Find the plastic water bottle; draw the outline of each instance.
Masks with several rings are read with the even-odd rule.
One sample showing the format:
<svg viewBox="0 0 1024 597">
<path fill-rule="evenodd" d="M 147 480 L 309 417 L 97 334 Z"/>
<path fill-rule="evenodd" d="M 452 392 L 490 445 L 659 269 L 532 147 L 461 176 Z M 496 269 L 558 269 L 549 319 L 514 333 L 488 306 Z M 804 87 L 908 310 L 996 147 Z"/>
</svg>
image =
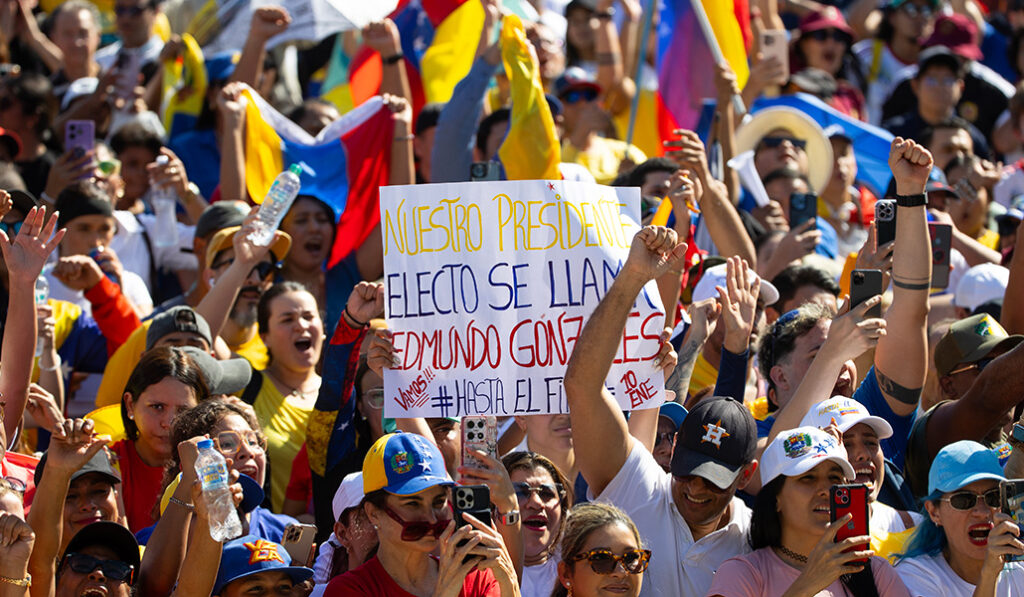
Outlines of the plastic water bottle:
<svg viewBox="0 0 1024 597">
<path fill-rule="evenodd" d="M 223 542 L 241 536 L 242 526 L 229 489 L 229 478 L 225 458 L 215 449 L 212 439 L 203 439 L 198 444 L 199 454 L 195 464 L 196 472 L 201 482 L 203 496 L 209 517 L 210 534 L 214 540 Z"/>
<path fill-rule="evenodd" d="M 44 275 L 40 275 L 35 282 L 34 300 L 37 307 L 46 304 L 49 296 L 49 285 Z M 44 341 L 42 337 L 38 336 L 35 351 L 35 357 L 40 357 L 43 351 Z"/>
<path fill-rule="evenodd" d="M 249 240 L 258 246 L 268 246 L 272 240 L 275 232 L 298 194 L 301 186 L 299 176 L 303 168 L 298 164 L 291 164 L 287 170 L 276 177 L 257 213 L 256 230 L 249 235 Z"/>
<path fill-rule="evenodd" d="M 178 231 L 176 217 L 176 210 L 177 200 L 174 191 L 165 185 L 151 184 L 150 193 L 150 200 L 155 216 L 154 244 L 158 247 L 164 248 L 178 245 Z M 162 166 L 169 162 L 169 158 L 165 155 L 159 155 L 156 159 L 156 163 Z"/>
</svg>

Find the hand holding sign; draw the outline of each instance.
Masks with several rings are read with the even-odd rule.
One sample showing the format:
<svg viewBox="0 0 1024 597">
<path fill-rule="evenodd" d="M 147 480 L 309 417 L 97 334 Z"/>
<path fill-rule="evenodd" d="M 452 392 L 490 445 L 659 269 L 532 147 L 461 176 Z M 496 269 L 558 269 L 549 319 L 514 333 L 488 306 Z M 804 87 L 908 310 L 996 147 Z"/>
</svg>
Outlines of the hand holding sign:
<svg viewBox="0 0 1024 597">
<path fill-rule="evenodd" d="M 671 271 L 678 271 L 684 264 L 687 245 L 683 242 L 678 242 L 677 233 L 671 228 L 652 226 L 647 226 L 637 233 L 632 242 L 628 257 L 621 274 L 635 276 L 640 282 L 644 283 Z"/>
</svg>

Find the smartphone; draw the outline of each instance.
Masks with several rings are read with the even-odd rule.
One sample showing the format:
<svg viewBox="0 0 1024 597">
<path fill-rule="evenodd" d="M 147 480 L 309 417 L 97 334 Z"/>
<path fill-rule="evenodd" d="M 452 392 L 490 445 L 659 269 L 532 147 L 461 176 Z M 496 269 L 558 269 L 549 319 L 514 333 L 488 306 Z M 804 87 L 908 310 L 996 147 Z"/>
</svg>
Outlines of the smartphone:
<svg viewBox="0 0 1024 597">
<path fill-rule="evenodd" d="M 798 228 L 806 222 L 817 217 L 817 196 L 812 193 L 794 193 L 790 196 L 789 219 L 789 224 L 791 229 Z"/>
<path fill-rule="evenodd" d="M 1000 482 L 1000 494 L 1002 511 L 1008 515 L 1024 530 L 1024 479 L 1013 479 Z M 1004 556 L 1004 561 L 1020 561 L 1024 560 L 1024 556 Z M 1017 429 L 1020 425 L 1015 425 L 1014 432 L 1014 436 L 1017 437 Z"/>
<path fill-rule="evenodd" d="M 117 95 L 122 98 L 130 100 L 133 96 L 135 87 L 139 86 L 139 74 L 141 70 L 141 56 L 136 53 L 130 53 L 122 52 L 118 54 L 116 63 L 117 75 L 116 83 Z"/>
<path fill-rule="evenodd" d="M 882 199 L 876 202 L 875 207 L 876 243 L 879 246 L 894 240 L 896 232 L 896 200 Z"/>
<path fill-rule="evenodd" d="M 293 565 L 310 566 L 312 563 L 313 547 L 317 529 L 315 525 L 292 523 L 286 526 L 283 536 L 282 545 L 291 557 Z"/>
<path fill-rule="evenodd" d="M 952 228 L 951 224 L 933 223 L 928 224 L 932 258 L 932 267 L 931 288 L 945 288 L 949 287 L 950 269 L 950 257 L 952 233 Z"/>
<path fill-rule="evenodd" d="M 783 85 L 789 77 L 789 42 L 786 30 L 767 30 L 761 32 L 760 39 L 760 47 L 762 55 L 766 59 L 777 57 L 780 61 L 784 68 L 784 77 L 778 81 L 772 81 L 772 84 Z"/>
<path fill-rule="evenodd" d="M 473 162 L 470 169 L 470 177 L 471 181 L 495 181 L 499 180 L 500 171 L 498 163 L 490 161 L 484 162 Z"/>
<path fill-rule="evenodd" d="M 864 302 L 874 296 L 882 294 L 882 282 L 883 278 L 881 270 L 861 269 L 854 269 L 850 275 L 850 291 L 851 309 Z M 878 304 L 867 311 L 865 316 L 868 318 L 877 318 L 881 317 L 881 304 Z"/>
<path fill-rule="evenodd" d="M 461 422 L 462 446 L 462 466 L 473 467 L 484 467 L 481 462 L 468 451 L 477 450 L 486 453 L 492 458 L 497 459 L 497 422 L 495 416 L 465 416 Z"/>
<path fill-rule="evenodd" d="M 868 490 L 866 484 L 843 484 L 830 487 L 830 521 L 834 522 L 847 514 L 852 514 L 852 518 L 846 525 L 839 529 L 835 539 L 836 543 L 850 537 L 869 536 Z M 868 543 L 852 547 L 850 551 L 867 549 Z M 866 558 L 851 561 L 867 562 Z"/>
<path fill-rule="evenodd" d="M 67 122 L 65 129 L 65 141 L 64 148 L 66 152 L 78 152 L 76 157 L 79 157 L 85 153 L 93 150 L 95 146 L 95 123 L 91 120 L 71 120 Z"/>
<path fill-rule="evenodd" d="M 454 516 L 457 528 L 469 524 L 463 517 L 463 513 L 471 515 L 488 526 L 492 526 L 491 515 L 491 507 L 489 489 L 486 485 L 466 485 L 455 487 L 453 492 Z M 458 546 L 462 546 L 468 539 L 459 542 Z M 465 562 L 473 558 L 468 556 L 463 561 Z"/>
</svg>

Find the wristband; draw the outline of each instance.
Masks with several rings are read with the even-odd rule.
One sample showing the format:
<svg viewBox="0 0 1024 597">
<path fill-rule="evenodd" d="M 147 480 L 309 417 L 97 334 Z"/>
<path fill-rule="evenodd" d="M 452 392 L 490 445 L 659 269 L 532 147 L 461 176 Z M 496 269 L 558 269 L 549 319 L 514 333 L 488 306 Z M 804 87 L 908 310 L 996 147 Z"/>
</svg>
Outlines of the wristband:
<svg viewBox="0 0 1024 597">
<path fill-rule="evenodd" d="M 31 575 L 26 572 L 25 578 L 21 579 L 17 579 L 4 576 L 0 576 L 0 583 L 5 583 L 21 587 L 31 587 Z"/>
<path fill-rule="evenodd" d="M 612 19 L 614 16 L 614 9 L 609 9 L 604 11 L 595 11 L 594 16 L 599 19 Z"/>
<path fill-rule="evenodd" d="M 186 502 L 172 495 L 169 499 L 169 503 L 178 505 L 187 510 L 193 513 L 195 508 L 193 504 Z"/>
<path fill-rule="evenodd" d="M 404 58 L 404 54 L 400 51 L 399 52 L 391 56 L 382 59 L 383 64 L 390 65 L 396 64 Z"/>
<path fill-rule="evenodd" d="M 926 193 L 918 193 L 920 194 L 904 195 L 896 195 L 895 197 L 898 207 L 913 207 L 926 205 L 927 201 Z"/>
<path fill-rule="evenodd" d="M 351 322 L 360 328 L 365 327 L 369 322 L 362 322 L 353 316 L 348 309 L 346 304 L 344 311 L 344 315 L 349 318 Z"/>
<path fill-rule="evenodd" d="M 45 372 L 52 372 L 58 370 L 62 364 L 62 360 L 59 354 L 56 354 L 56 359 L 52 367 L 45 367 L 40 364 L 38 366 L 39 370 Z"/>
</svg>

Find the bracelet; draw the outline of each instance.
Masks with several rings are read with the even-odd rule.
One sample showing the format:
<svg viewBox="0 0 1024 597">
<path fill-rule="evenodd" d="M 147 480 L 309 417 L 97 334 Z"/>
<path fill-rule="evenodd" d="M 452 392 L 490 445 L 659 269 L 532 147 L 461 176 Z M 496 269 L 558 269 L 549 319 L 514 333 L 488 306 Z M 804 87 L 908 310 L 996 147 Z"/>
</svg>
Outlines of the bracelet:
<svg viewBox="0 0 1024 597">
<path fill-rule="evenodd" d="M 31 574 L 26 572 L 25 578 L 21 579 L 10 578 L 5 576 L 0 576 L 0 583 L 5 583 L 21 587 L 31 587 Z"/>
<path fill-rule="evenodd" d="M 599 19 L 612 19 L 614 16 L 614 9 L 611 8 L 604 11 L 595 11 L 594 16 Z"/>
<path fill-rule="evenodd" d="M 404 54 L 400 51 L 393 55 L 382 59 L 383 64 L 392 65 L 396 64 L 404 58 Z"/>
<path fill-rule="evenodd" d="M 344 315 L 348 317 L 350 321 L 360 328 L 365 327 L 369 322 L 362 322 L 353 316 L 348 309 L 347 304 L 344 310 Z"/>
<path fill-rule="evenodd" d="M 413 134 L 407 134 L 409 135 L 399 136 L 394 138 L 395 143 L 396 142 L 402 142 L 411 141 L 415 139 L 415 135 Z"/>
<path fill-rule="evenodd" d="M 169 503 L 178 505 L 187 510 L 193 513 L 195 509 L 194 504 L 186 502 L 172 495 L 169 499 Z"/>
<path fill-rule="evenodd" d="M 60 368 L 62 364 L 62 360 L 59 354 L 56 354 L 57 357 L 52 367 L 45 367 L 40 363 L 38 366 L 39 370 L 45 372 L 51 372 L 56 371 Z"/>
<path fill-rule="evenodd" d="M 926 193 L 918 193 L 920 194 L 904 195 L 896 195 L 895 197 L 898 207 L 913 207 L 926 205 L 927 201 Z"/>
</svg>

